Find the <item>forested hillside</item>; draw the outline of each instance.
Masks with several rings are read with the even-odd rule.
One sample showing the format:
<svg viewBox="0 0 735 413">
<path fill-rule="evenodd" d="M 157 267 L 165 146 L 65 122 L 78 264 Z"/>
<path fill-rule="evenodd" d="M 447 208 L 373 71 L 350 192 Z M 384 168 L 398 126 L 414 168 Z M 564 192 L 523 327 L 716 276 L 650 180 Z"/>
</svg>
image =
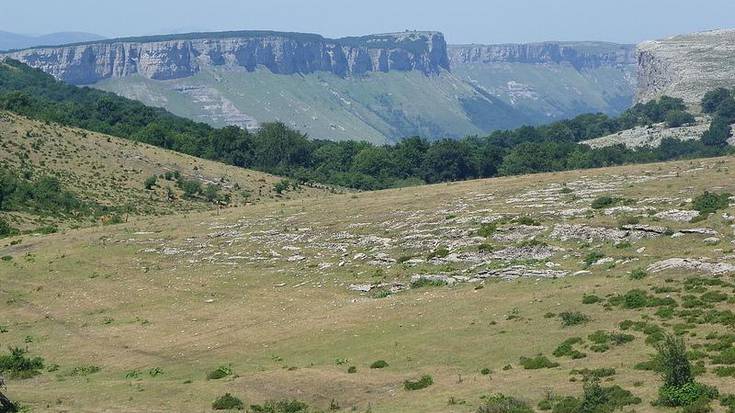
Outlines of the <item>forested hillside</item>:
<svg viewBox="0 0 735 413">
<path fill-rule="evenodd" d="M 682 142 L 668 139 L 659 148 L 627 149 L 621 146 L 593 149 L 577 143 L 636 126 L 667 121 L 673 126 L 693 120 L 681 100 L 663 97 L 657 101 L 637 105 L 615 119 L 602 114 L 590 114 L 542 126 L 495 132 L 488 136 L 430 142 L 420 137 L 406 139 L 395 145 L 378 146 L 363 142 L 339 142 L 315 140 L 280 123 L 265 124 L 254 133 L 237 127 L 214 128 L 202 123 L 197 123 L 116 95 L 89 88 L 78 88 L 55 80 L 50 76 L 8 59 L 0 68 L 0 107 L 32 118 L 91 130 L 146 143 L 204 158 L 295 178 L 302 181 L 315 181 L 363 189 L 374 189 L 486 177 L 607 166 L 629 163 L 720 155 L 730 151 L 725 142 L 730 129 L 716 121 L 714 128 L 720 128 L 718 139 Z M 725 90 L 719 100 L 735 105 L 730 93 Z"/>
</svg>

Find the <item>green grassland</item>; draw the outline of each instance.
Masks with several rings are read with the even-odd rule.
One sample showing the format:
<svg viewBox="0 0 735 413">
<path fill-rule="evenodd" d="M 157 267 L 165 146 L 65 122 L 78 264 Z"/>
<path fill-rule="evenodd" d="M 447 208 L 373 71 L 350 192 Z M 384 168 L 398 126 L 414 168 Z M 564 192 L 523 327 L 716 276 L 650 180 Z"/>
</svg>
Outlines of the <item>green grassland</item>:
<svg viewBox="0 0 735 413">
<path fill-rule="evenodd" d="M 734 294 L 731 264 L 735 263 L 729 206 L 694 222 L 672 221 L 657 213 L 692 209 L 691 199 L 704 191 L 735 192 L 732 174 L 735 158 L 722 158 L 493 179 L 364 193 L 261 203 L 247 207 L 160 217 L 133 217 L 125 224 L 74 230 L 38 237 L 16 237 L 0 241 L 0 302 L 0 349 L 18 345 L 46 363 L 31 379 L 9 378 L 7 394 L 32 411 L 127 412 L 208 412 L 216 398 L 230 392 L 249 406 L 270 400 L 299 399 L 321 410 L 371 412 L 477 412 L 482 396 L 499 392 L 525 400 L 533 407 L 549 395 L 580 395 L 583 384 L 575 369 L 614 368 L 614 374 L 603 379 L 605 385 L 618 384 L 643 400 L 625 411 L 675 411 L 651 405 L 662 382 L 656 372 L 635 369 L 636 364 L 650 360 L 658 330 L 679 333 L 697 353 L 701 382 L 717 386 L 722 393 L 735 393 L 735 379 L 715 373 L 732 345 Z M 652 265 L 672 257 L 726 265 L 717 275 L 693 269 L 662 269 Z M 575 336 L 583 339 L 573 347 L 587 356 L 579 359 L 552 355 L 562 342 Z M 543 353 L 558 367 L 524 370 L 519 359 Z M 631 334 L 632 338 L 600 348 L 598 331 Z M 429 374 L 434 382 L 427 389 L 407 391 L 404 380 L 416 380 Z M 577 232 L 559 232 L 569 226 L 607 235 L 586 240 Z M 579 323 L 565 326 L 561 313 L 580 312 Z M 451 278 L 453 283 L 417 281 L 433 274 Z M 508 281 L 487 274 L 509 274 L 514 267 L 521 276 Z M 371 286 L 369 293 L 350 289 L 351 284 Z M 388 362 L 384 369 L 369 368 L 377 359 Z M 220 366 L 224 378 L 207 379 Z M 685 232 L 693 228 L 708 228 L 709 234 Z M 648 323 L 641 329 L 624 321 Z M 640 229 L 620 230 L 628 224 Z"/>
</svg>

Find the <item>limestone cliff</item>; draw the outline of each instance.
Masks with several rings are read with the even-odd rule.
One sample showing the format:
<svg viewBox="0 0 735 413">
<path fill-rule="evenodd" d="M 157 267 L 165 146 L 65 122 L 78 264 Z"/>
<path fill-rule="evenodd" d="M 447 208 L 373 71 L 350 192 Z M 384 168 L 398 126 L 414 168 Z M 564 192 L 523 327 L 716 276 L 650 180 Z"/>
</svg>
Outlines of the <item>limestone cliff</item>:
<svg viewBox="0 0 735 413">
<path fill-rule="evenodd" d="M 665 95 L 682 98 L 689 104 L 698 104 L 707 91 L 719 87 L 735 88 L 735 30 L 718 30 L 673 37 L 662 40 L 645 42 L 639 45 L 637 51 L 637 76 L 638 80 L 637 101 L 644 102 Z"/>
<path fill-rule="evenodd" d="M 453 46 L 449 48 L 450 61 L 452 65 L 475 63 L 504 63 L 553 64 L 569 63 L 578 70 L 603 66 L 620 66 L 631 65 L 635 63 L 635 48 L 631 45 L 627 45 L 597 42 L 546 42 L 542 43 L 484 45 L 469 45 Z"/>
<path fill-rule="evenodd" d="M 248 31 L 244 32 L 207 33 L 123 39 L 75 44 L 59 47 L 43 47 L 11 52 L 4 55 L 51 74 L 57 78 L 73 84 L 92 84 L 106 79 L 123 77 L 136 74 L 155 80 L 168 80 L 192 76 L 207 66 L 239 66 L 253 72 L 257 67 L 265 67 L 275 74 L 304 74 L 320 71 L 327 71 L 343 77 L 365 74 L 371 72 L 406 71 L 416 70 L 429 74 L 449 69 L 446 43 L 442 34 L 435 32 L 409 32 L 337 39 L 328 39 L 318 35 L 293 33 Z"/>
</svg>

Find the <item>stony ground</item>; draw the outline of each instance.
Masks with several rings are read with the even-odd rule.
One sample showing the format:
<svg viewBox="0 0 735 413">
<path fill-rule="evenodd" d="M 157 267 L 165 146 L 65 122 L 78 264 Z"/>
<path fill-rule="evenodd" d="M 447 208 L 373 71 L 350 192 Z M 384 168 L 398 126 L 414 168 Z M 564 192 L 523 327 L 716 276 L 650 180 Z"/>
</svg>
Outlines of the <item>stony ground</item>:
<svg viewBox="0 0 735 413">
<path fill-rule="evenodd" d="M 677 331 L 700 353 L 701 381 L 718 386 L 723 393 L 735 393 L 734 377 L 718 375 L 718 355 L 732 347 L 735 263 L 732 207 L 703 218 L 691 208 L 691 199 L 705 191 L 735 193 L 731 172 L 735 158 L 714 159 L 517 177 L 268 203 L 223 211 L 154 218 L 138 218 L 122 225 L 69 231 L 48 236 L 7 239 L 0 244 L 0 297 L 0 346 L 23 346 L 54 367 L 29 380 L 9 380 L 7 393 L 37 411 L 97 412 L 208 411 L 214 398 L 230 391 L 248 404 L 294 397 L 326 410 L 334 402 L 343 411 L 402 412 L 475 412 L 482 395 L 501 392 L 525 399 L 534 406 L 550 392 L 561 395 L 580 394 L 582 384 L 574 369 L 612 367 L 616 373 L 606 379 L 633 392 L 644 401 L 628 411 L 667 411 L 650 405 L 660 384 L 657 373 L 633 368 L 651 357 L 657 331 Z M 632 333 L 634 341 L 603 347 L 590 335 L 598 331 Z M 560 366 L 526 371 L 518 361 L 542 352 Z M 582 338 L 574 347 L 587 356 L 579 359 L 552 355 L 564 339 Z M 435 383 L 427 390 L 406 391 L 402 382 L 430 373 Z M 587 317 L 581 323 L 564 327 L 560 314 L 577 311 Z M 233 372 L 221 380 L 206 380 L 207 373 L 223 365 Z M 616 201 L 604 208 L 595 208 L 603 195 Z M 642 307 L 629 304 L 631 294 L 645 299 Z M 379 359 L 390 365 L 383 369 L 368 368 Z"/>
</svg>

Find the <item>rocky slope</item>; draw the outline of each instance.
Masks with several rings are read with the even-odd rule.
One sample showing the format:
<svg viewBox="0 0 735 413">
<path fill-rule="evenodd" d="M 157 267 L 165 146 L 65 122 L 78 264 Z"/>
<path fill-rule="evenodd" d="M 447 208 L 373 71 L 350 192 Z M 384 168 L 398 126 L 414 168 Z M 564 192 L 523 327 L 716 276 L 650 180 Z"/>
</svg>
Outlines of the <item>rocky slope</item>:
<svg viewBox="0 0 735 413">
<path fill-rule="evenodd" d="M 661 40 L 645 42 L 638 46 L 637 55 L 638 86 L 637 101 L 644 102 L 665 94 L 683 99 L 690 104 L 697 104 L 707 91 L 719 87 L 735 87 L 735 74 L 732 69 L 735 65 L 735 30 L 718 30 L 678 36 Z"/>
<path fill-rule="evenodd" d="M 528 113 L 538 122 L 542 122 L 571 117 L 584 112 L 600 112 L 615 114 L 624 110 L 632 104 L 635 87 L 635 48 L 631 45 L 595 42 L 546 42 L 529 44 L 467 45 L 449 47 L 450 64 L 455 74 L 479 88 L 501 99 L 521 111 Z"/>
<path fill-rule="evenodd" d="M 104 79 L 124 77 L 137 74 L 149 79 L 166 80 L 192 76 L 206 67 L 217 66 L 243 67 L 251 72 L 261 65 L 276 74 L 305 74 L 320 71 L 330 72 L 339 76 L 362 75 L 371 72 L 405 71 L 418 70 L 427 73 L 435 73 L 448 68 L 446 45 L 442 34 L 434 32 L 411 32 L 331 40 L 318 35 L 274 32 L 227 32 L 229 33 L 178 35 L 155 37 L 119 39 L 109 41 L 77 44 L 60 47 L 43 47 L 8 53 L 7 56 L 43 70 L 71 84 L 92 84 Z"/>
</svg>

